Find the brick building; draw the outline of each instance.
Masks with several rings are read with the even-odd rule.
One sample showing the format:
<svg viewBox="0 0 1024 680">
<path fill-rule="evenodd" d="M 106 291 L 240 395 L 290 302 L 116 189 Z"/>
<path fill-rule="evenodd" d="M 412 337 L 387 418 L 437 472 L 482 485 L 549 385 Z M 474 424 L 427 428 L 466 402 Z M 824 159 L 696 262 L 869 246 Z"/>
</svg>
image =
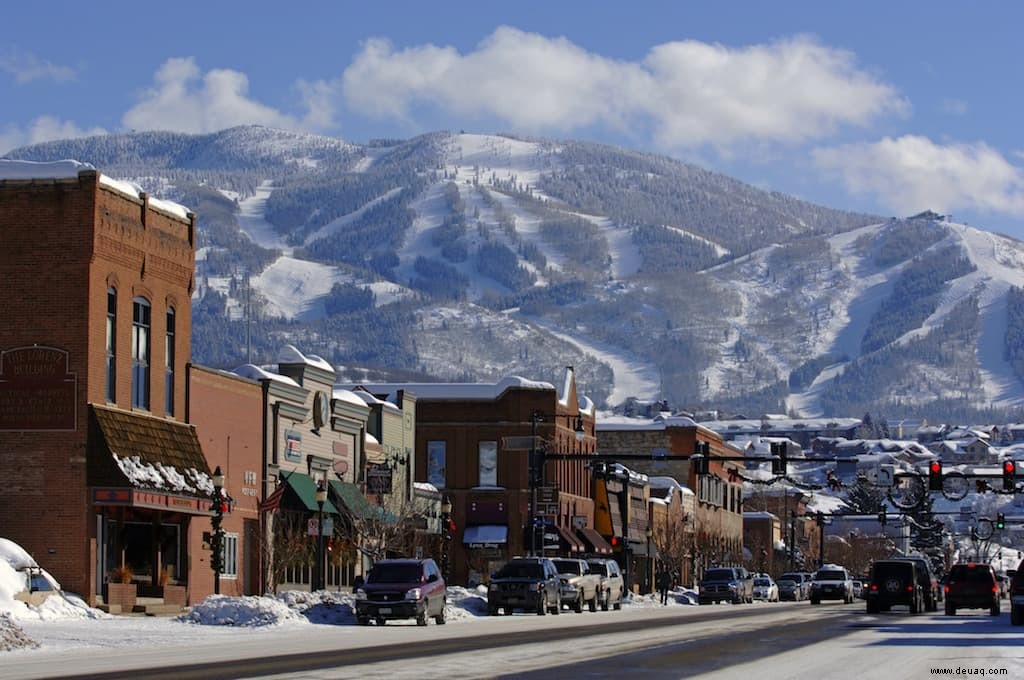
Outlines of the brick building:
<svg viewBox="0 0 1024 680">
<path fill-rule="evenodd" d="M 629 460 L 629 468 L 644 475 L 670 477 L 690 488 L 695 494 L 693 533 L 695 545 L 690 567 L 692 577 L 699 579 L 707 567 L 717 564 L 743 564 L 743 487 L 741 479 L 730 471 L 743 469 L 743 460 L 729 460 L 738 457 L 737 452 L 726 444 L 722 437 L 687 417 L 661 415 L 654 418 L 633 418 L 615 417 L 602 420 L 597 429 L 599 451 L 603 457 L 628 456 L 642 456 L 644 460 Z M 697 441 L 708 443 L 710 456 L 709 475 L 696 476 L 688 457 L 695 453 Z M 638 544 L 634 550 L 643 549 Z"/>
<path fill-rule="evenodd" d="M 538 553 L 582 556 L 607 550 L 603 540 L 593 532 L 592 477 L 586 461 L 596 450 L 593 403 L 577 396 L 574 370 L 567 368 L 558 386 L 511 376 L 495 384 L 364 384 L 362 388 L 382 399 L 403 391 L 416 397 L 415 481 L 429 483 L 450 501 L 456 530 L 441 559 L 447 558 L 453 585 L 483 580 L 511 556 Z M 531 502 L 534 488 L 530 483 L 531 457 L 538 461 L 539 485 L 536 520 L 540 530 L 532 534 Z"/>
<path fill-rule="evenodd" d="M 128 184 L 105 177 L 90 166 L 70 161 L 51 163 L 0 160 L 0 278 L 4 283 L 4 303 L 0 309 L 0 476 L 0 522 L 5 536 L 21 544 L 69 590 L 80 593 L 92 604 L 103 596 L 111 568 L 129 566 L 141 594 L 161 594 L 164 585 L 187 586 L 203 556 L 193 539 L 197 524 L 208 528 L 210 473 L 194 429 L 185 423 L 185 365 L 190 355 L 191 314 L 195 245 L 195 218 L 181 206 L 152 198 Z"/>
</svg>

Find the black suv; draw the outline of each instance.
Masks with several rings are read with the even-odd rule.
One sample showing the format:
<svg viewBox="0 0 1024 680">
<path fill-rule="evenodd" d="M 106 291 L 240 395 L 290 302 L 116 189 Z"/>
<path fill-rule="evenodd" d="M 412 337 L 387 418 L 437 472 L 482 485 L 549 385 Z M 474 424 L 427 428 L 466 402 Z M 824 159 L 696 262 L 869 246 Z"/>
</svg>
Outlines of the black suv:
<svg viewBox="0 0 1024 680">
<path fill-rule="evenodd" d="M 925 609 L 925 587 L 919 579 L 918 571 L 913 562 L 899 559 L 877 560 L 872 566 L 866 600 L 866 611 L 870 614 L 888 610 L 895 605 L 907 605 L 911 614 L 916 614 Z"/>
<path fill-rule="evenodd" d="M 497 615 L 500 608 L 507 615 L 517 608 L 527 611 L 535 611 L 539 616 L 548 613 L 559 614 L 561 609 L 561 582 L 557 571 L 551 559 L 539 557 L 516 557 L 509 561 L 497 572 L 491 576 L 488 592 L 488 611 L 490 615 Z"/>
<path fill-rule="evenodd" d="M 445 624 L 446 584 L 434 559 L 409 559 L 379 560 L 369 571 L 363 584 L 355 590 L 357 623 L 367 625 L 372 618 L 379 625 L 384 625 L 386 620 L 414 618 L 419 626 L 426 626 L 430 617 L 434 618 L 437 624 Z"/>
<path fill-rule="evenodd" d="M 914 556 L 912 557 L 905 557 L 893 558 L 912 562 L 916 567 L 918 581 L 924 591 L 925 607 L 925 611 L 938 611 L 938 603 L 943 599 L 942 594 L 942 590 L 937 578 L 932 570 L 931 562 L 925 557 Z"/>
<path fill-rule="evenodd" d="M 975 563 L 961 563 L 953 565 L 946 578 L 945 593 L 945 615 L 953 616 L 959 608 L 989 609 L 991 616 L 1000 615 L 1000 595 L 995 573 L 991 565 Z"/>
</svg>

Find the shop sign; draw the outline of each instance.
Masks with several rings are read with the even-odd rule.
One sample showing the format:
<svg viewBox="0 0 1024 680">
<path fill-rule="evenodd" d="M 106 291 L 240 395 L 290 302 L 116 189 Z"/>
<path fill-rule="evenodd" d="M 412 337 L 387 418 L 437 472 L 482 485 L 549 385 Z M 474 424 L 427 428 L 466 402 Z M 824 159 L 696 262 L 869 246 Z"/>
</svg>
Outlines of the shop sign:
<svg viewBox="0 0 1024 680">
<path fill-rule="evenodd" d="M 49 431 L 72 431 L 77 429 L 77 375 L 68 370 L 68 352 L 56 348 L 40 346 L 29 346 L 0 352 L 0 431 L 44 430 Z"/>
</svg>

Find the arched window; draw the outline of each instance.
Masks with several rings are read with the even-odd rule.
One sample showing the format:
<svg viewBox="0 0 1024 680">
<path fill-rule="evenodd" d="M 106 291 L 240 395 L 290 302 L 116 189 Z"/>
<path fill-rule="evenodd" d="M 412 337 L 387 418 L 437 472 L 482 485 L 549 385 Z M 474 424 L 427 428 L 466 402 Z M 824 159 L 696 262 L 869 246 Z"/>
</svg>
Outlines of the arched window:
<svg viewBox="0 0 1024 680">
<path fill-rule="evenodd" d="M 165 411 L 167 415 L 174 416 L 175 372 L 175 312 L 173 308 L 169 308 L 166 315 L 165 370 Z"/>
<path fill-rule="evenodd" d="M 106 345 L 106 402 L 111 403 L 116 403 L 116 338 L 117 304 L 117 292 L 115 288 L 109 287 L 107 293 Z"/>
<path fill-rule="evenodd" d="M 151 308 L 150 304 L 145 298 L 137 297 L 133 302 L 132 349 L 132 406 L 135 408 L 150 409 L 150 352 Z"/>
</svg>

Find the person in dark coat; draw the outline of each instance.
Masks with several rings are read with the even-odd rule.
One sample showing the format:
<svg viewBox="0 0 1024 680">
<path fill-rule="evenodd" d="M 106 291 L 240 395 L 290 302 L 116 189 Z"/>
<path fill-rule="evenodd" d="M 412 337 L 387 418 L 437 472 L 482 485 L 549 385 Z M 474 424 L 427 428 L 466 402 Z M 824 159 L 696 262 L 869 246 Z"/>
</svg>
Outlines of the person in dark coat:
<svg viewBox="0 0 1024 680">
<path fill-rule="evenodd" d="M 668 593 L 672 580 L 671 575 L 667 569 L 663 569 L 656 575 L 656 585 L 660 595 L 661 605 L 668 605 Z"/>
</svg>

